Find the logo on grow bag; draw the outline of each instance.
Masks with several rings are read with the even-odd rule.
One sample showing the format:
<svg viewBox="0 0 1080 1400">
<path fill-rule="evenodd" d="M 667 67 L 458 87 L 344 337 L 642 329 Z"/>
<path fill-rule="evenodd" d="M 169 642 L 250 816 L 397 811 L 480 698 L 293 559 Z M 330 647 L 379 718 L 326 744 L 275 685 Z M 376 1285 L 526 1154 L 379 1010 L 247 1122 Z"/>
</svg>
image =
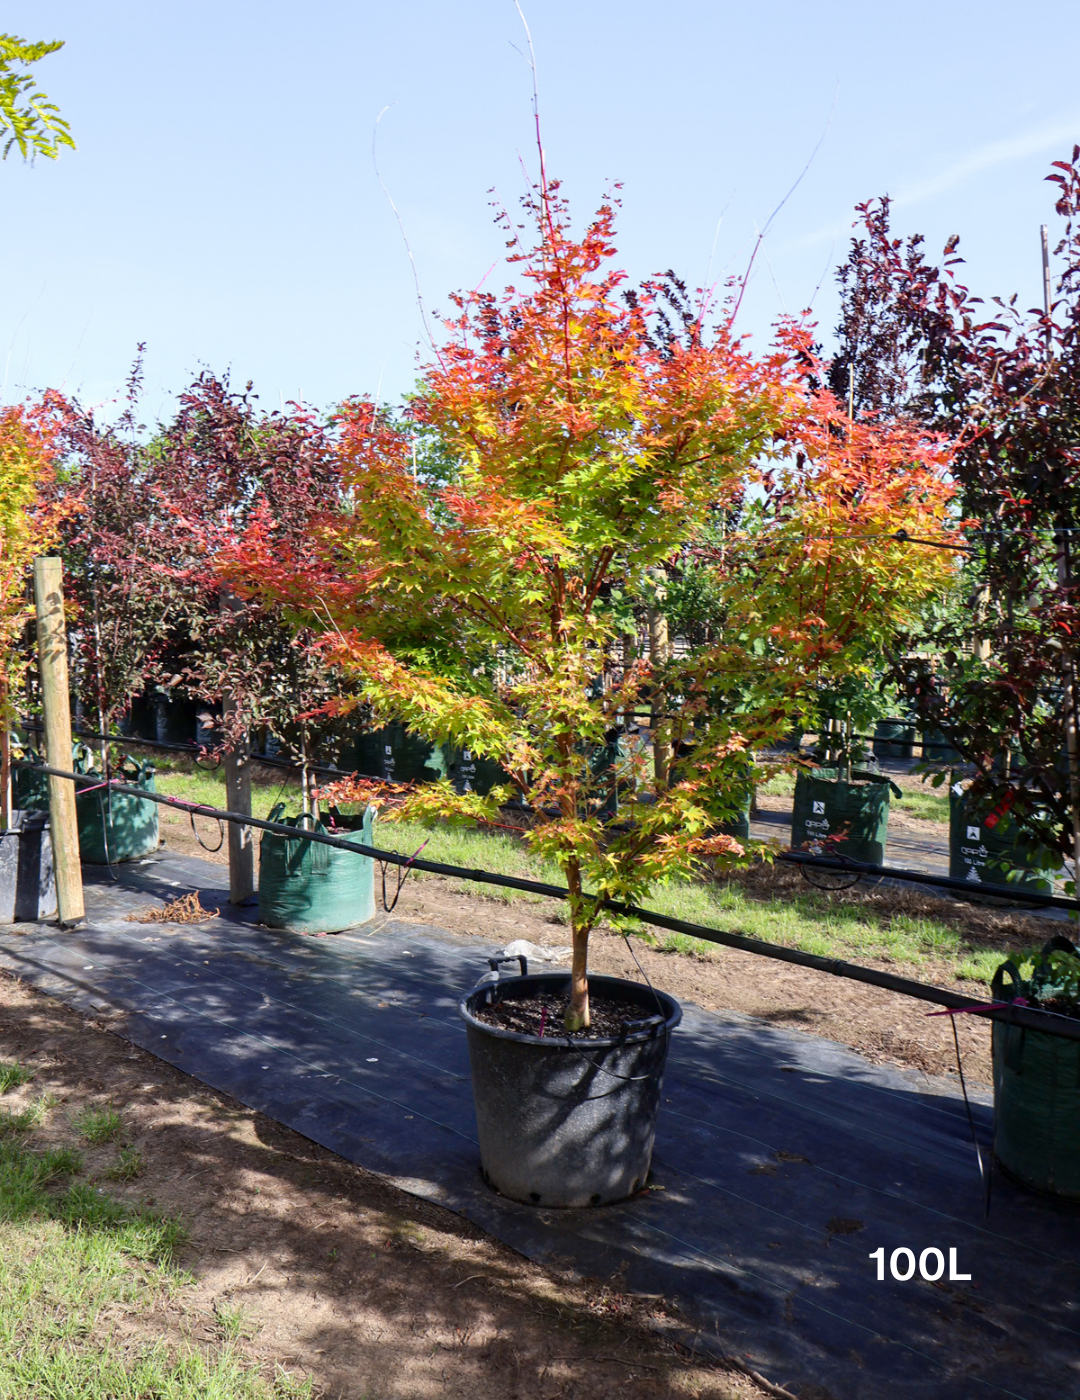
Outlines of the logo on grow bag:
<svg viewBox="0 0 1080 1400">
<path fill-rule="evenodd" d="M 981 834 L 980 827 L 969 825 L 967 828 L 967 839 L 977 841 L 981 839 Z"/>
<path fill-rule="evenodd" d="M 818 801 L 814 800 L 812 804 L 813 812 L 816 815 L 823 815 L 825 812 L 825 805 L 824 801 Z"/>
</svg>

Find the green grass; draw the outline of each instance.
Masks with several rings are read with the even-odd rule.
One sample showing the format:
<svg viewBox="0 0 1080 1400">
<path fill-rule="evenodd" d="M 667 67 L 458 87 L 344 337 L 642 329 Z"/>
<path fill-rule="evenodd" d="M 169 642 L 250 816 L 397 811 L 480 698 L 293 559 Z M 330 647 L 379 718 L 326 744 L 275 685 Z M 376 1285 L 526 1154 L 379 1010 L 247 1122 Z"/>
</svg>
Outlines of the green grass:
<svg viewBox="0 0 1080 1400">
<path fill-rule="evenodd" d="M 219 1331 L 226 1340 L 234 1341 L 251 1338 L 260 1330 L 257 1324 L 250 1319 L 242 1307 L 232 1307 L 220 1303 L 215 1305 L 214 1312 Z"/>
<path fill-rule="evenodd" d="M 120 1114 L 110 1107 L 96 1109 L 88 1107 L 72 1117 L 72 1124 L 85 1140 L 93 1144 L 102 1144 L 117 1140 L 123 1133 L 123 1122 Z"/>
<path fill-rule="evenodd" d="M 185 801 L 222 809 L 226 809 L 224 774 L 223 766 L 212 771 L 198 768 L 189 771 L 187 767 L 173 760 L 163 760 L 157 768 L 155 776 L 155 785 L 158 791 Z M 275 802 L 280 800 L 288 803 L 290 812 L 299 809 L 299 787 L 295 781 L 266 783 L 255 780 L 252 784 L 252 816 L 266 820 Z"/>
<path fill-rule="evenodd" d="M 809 892 L 786 899 L 763 900 L 749 897 L 736 885 L 712 887 L 699 884 L 675 884 L 655 891 L 647 903 L 659 913 L 818 955 L 852 960 L 875 959 L 916 966 L 932 960 L 952 963 L 956 972 L 972 959 L 959 928 L 934 920 L 899 913 L 885 918 L 859 905 L 830 902 L 827 896 Z M 715 947 L 704 940 L 642 927 L 641 931 L 648 941 L 665 950 L 711 956 Z"/>
<path fill-rule="evenodd" d="M 925 820 L 948 824 L 950 817 L 947 789 L 944 795 L 927 787 L 921 790 L 905 789 L 902 800 L 892 799 L 898 810 L 909 816 Z"/>
<path fill-rule="evenodd" d="M 0 1095 L 5 1094 L 11 1090 L 31 1080 L 34 1076 L 33 1072 L 20 1065 L 16 1062 L 0 1061 Z"/>
<path fill-rule="evenodd" d="M 30 1132 L 42 1124 L 56 1101 L 54 1096 L 47 1094 L 40 1096 L 32 1105 L 18 1112 L 7 1110 L 0 1110 L 0 1140 L 9 1137 L 22 1135 Z"/>
<path fill-rule="evenodd" d="M 232 1339 L 210 1348 L 129 1341 L 115 1326 L 120 1312 L 150 1318 L 156 1304 L 179 1296 L 191 1279 L 175 1267 L 174 1254 L 186 1237 L 182 1224 L 113 1198 L 86 1183 L 68 1181 L 82 1167 L 79 1153 L 67 1147 L 35 1152 L 25 1139 L 8 1136 L 0 1141 L 0 1400 L 235 1400 L 283 1400 L 311 1396 L 311 1387 L 280 1370 L 272 1381 L 264 1379 L 236 1342 L 244 1330 L 238 1324 L 230 1329 Z"/>
<path fill-rule="evenodd" d="M 812 892 L 785 898 L 752 898 L 736 883 L 713 885 L 703 882 L 683 882 L 655 889 L 642 903 L 658 912 L 725 931 L 737 932 L 804 951 L 854 961 L 870 958 L 915 966 L 932 960 L 946 963 L 956 977 L 987 983 L 1003 955 L 970 946 L 956 926 L 930 919 L 878 912 Z M 412 822 L 377 821 L 375 842 L 381 848 L 434 861 L 561 885 L 565 884 L 555 863 L 535 857 L 519 839 L 508 833 L 480 831 L 448 826 L 429 829 Z M 567 904 L 529 893 L 463 882 L 466 892 L 505 904 L 523 903 L 543 904 L 558 923 L 568 922 Z M 900 809 L 912 815 L 947 821 L 948 799 L 931 791 L 906 792 Z M 679 934 L 647 933 L 643 925 L 639 931 L 660 948 L 710 956 L 716 945 Z M 780 774 L 763 787 L 765 791 L 791 794 L 795 783 L 792 775 Z M 217 778 L 202 773 L 186 776 L 201 784 Z M 212 801 L 209 789 L 193 800 Z M 419 871 L 409 878 L 425 879 Z M 167 790 L 174 791 L 171 775 Z"/>
<path fill-rule="evenodd" d="M 947 963 L 956 977 L 988 983 L 1003 954 L 971 947 L 959 926 L 927 917 L 875 911 L 864 906 L 837 902 L 827 894 L 810 891 L 790 897 L 769 899 L 754 898 L 735 883 L 713 885 L 703 882 L 677 882 L 656 888 L 642 903 L 656 912 L 727 932 L 734 932 L 804 951 L 848 960 L 875 959 L 916 966 L 930 961 Z M 411 854 L 427 839 L 424 858 L 563 885 L 563 879 L 555 864 L 537 859 L 512 836 L 457 829 L 428 830 L 415 824 L 386 822 L 379 826 L 377 841 L 383 848 Z M 686 935 L 650 930 L 642 924 L 634 930 L 659 948 L 703 956 L 714 956 L 718 946 Z M 527 901 L 546 904 L 558 922 L 567 922 L 567 904 L 524 893 L 475 885 L 469 891 L 505 902 Z"/>
<path fill-rule="evenodd" d="M 145 1166 L 143 1155 L 140 1151 L 128 1146 L 124 1146 L 120 1148 L 117 1160 L 107 1171 L 106 1175 L 110 1180 L 125 1181 L 133 1180 L 143 1174 Z"/>
</svg>

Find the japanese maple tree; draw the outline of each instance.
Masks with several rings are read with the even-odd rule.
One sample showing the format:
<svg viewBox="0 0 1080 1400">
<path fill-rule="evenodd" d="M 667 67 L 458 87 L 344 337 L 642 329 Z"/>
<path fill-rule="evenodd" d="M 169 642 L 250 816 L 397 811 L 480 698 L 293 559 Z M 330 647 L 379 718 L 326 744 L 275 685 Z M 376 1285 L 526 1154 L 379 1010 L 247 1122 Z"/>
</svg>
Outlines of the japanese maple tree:
<svg viewBox="0 0 1080 1400">
<path fill-rule="evenodd" d="M 940 506 L 943 490 L 936 467 L 911 463 L 926 435 L 841 442 L 836 401 L 812 387 L 804 334 L 792 330 L 773 354 L 753 357 L 724 312 L 710 328 L 701 303 L 672 322 L 670 282 L 659 278 L 629 296 L 614 265 L 614 207 L 605 202 L 581 238 L 574 238 L 557 188 L 543 186 L 527 205 L 536 239 L 523 248 L 520 230 L 508 226 L 511 263 L 522 285 L 455 297 L 457 312 L 408 409 L 412 424 L 442 442 L 456 468 L 449 482 L 415 471 L 410 428 L 364 398 L 347 402 L 336 417 L 344 502 L 318 522 L 304 550 L 281 545 L 271 512 L 256 513 L 243 545 L 217 561 L 238 587 L 281 601 L 306 625 L 322 628 L 325 653 L 349 681 L 354 698 L 440 742 L 451 742 L 502 762 L 535 816 L 528 841 L 559 863 L 567 883 L 573 944 L 568 1031 L 588 1025 L 587 948 L 606 900 L 636 900 L 658 881 L 689 873 L 703 860 L 738 858 L 744 849 L 715 829 L 738 810 L 751 745 L 783 729 L 817 657 L 838 665 L 848 634 L 836 645 L 827 634 L 847 613 L 889 597 L 906 564 L 855 549 L 839 527 L 845 512 L 864 530 L 922 519 Z M 655 588 L 656 571 L 703 541 L 716 517 L 744 500 L 751 480 L 761 481 L 772 507 L 766 527 L 732 559 L 709 560 L 729 584 L 731 631 L 687 658 L 654 662 L 628 642 L 624 599 L 645 599 Z M 594 760 L 646 689 L 663 696 L 663 721 L 678 761 L 657 776 L 643 771 L 612 819 L 608 775 Z M 441 783 L 419 789 L 408 805 L 417 815 L 495 819 L 504 789 L 484 800 Z M 754 706 L 734 718 L 713 702 L 735 672 L 756 686 Z M 743 642 L 744 623 L 769 640 L 774 655 L 765 670 Z M 747 596 L 744 580 L 753 574 L 763 582 L 757 598 Z"/>
</svg>

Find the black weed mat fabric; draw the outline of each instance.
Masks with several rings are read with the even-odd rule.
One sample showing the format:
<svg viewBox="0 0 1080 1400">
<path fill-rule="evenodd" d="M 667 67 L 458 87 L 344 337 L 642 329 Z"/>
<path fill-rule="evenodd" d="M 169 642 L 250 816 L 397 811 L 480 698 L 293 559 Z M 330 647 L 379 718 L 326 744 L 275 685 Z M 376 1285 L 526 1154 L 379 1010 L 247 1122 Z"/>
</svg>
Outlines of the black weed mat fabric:
<svg viewBox="0 0 1080 1400">
<path fill-rule="evenodd" d="M 1080 1398 L 1080 1209 L 1028 1194 L 995 1173 L 991 1216 L 987 1218 L 966 1112 L 954 1084 L 867 1063 L 848 1048 L 734 1013 L 707 1013 L 689 1004 L 672 1044 L 655 1154 L 652 1191 L 623 1205 L 579 1212 L 533 1210 L 496 1197 L 480 1182 L 466 1047 L 456 1002 L 485 968 L 485 946 L 426 927 L 391 921 L 377 932 L 316 939 L 257 928 L 253 910 L 229 909 L 219 867 L 180 857 L 159 858 L 86 877 L 90 925 L 72 932 L 25 924 L 0 932 L 0 966 L 80 1010 L 121 1009 L 119 1033 L 173 1065 L 408 1190 L 459 1212 L 526 1256 L 636 1291 L 673 1297 L 699 1325 L 698 1348 L 737 1355 L 775 1383 L 812 1400 L 966 1400 L 997 1395 L 1046 1400 Z M 879 1280 L 872 1251 L 939 1249 L 971 1281 L 941 1282 Z M 192 927 L 125 922 L 131 909 L 193 889 L 223 916 Z M 989 1146 L 992 1112 L 982 1093 L 972 1107 L 984 1152 Z M 899 1002 L 898 1015 L 924 1013 Z"/>
</svg>

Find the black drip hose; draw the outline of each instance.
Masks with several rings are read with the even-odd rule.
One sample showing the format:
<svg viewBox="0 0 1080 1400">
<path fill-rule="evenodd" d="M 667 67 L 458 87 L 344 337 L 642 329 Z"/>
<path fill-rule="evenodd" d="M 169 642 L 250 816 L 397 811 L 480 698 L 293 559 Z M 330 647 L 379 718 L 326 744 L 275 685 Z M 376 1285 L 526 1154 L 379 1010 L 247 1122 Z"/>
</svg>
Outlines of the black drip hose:
<svg viewBox="0 0 1080 1400">
<path fill-rule="evenodd" d="M 978 1013 L 991 1019 L 1080 1041 L 1080 1020 L 1016 1004 L 991 1003 L 878 970 L 770 943 L 744 935 L 718 930 L 622 902 L 604 899 L 604 906 L 613 913 L 713 943 L 852 980 L 942 1006 Z M 292 839 L 307 839 L 377 860 L 440 875 L 566 900 L 570 892 L 564 887 L 478 869 L 465 868 L 383 850 L 313 831 L 185 801 L 114 781 L 112 790 L 188 812 L 271 832 Z M 16 765 L 84 785 L 96 784 L 98 779 L 17 759 Z M 851 870 L 853 863 L 847 865 L 791 853 L 790 860 L 817 860 L 826 867 Z M 1077 902 L 1044 897 L 1037 902 L 1077 906 Z M 865 866 L 864 870 L 887 875 L 887 868 Z M 907 876 L 925 882 L 928 878 L 916 872 Z M 947 883 L 940 877 L 931 877 L 937 884 Z"/>
</svg>

